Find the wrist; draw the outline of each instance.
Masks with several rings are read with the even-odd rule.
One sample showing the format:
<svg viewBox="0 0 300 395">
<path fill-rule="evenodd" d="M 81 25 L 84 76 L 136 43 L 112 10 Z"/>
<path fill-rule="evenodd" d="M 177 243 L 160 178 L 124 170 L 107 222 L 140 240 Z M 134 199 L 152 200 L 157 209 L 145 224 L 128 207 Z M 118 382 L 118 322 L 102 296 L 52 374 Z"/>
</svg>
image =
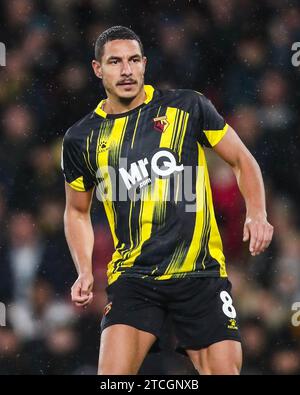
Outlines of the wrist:
<svg viewBox="0 0 300 395">
<path fill-rule="evenodd" d="M 82 270 L 81 270 L 78 272 L 78 276 L 81 277 L 92 276 L 92 270 L 90 269 L 84 269 Z"/>
<path fill-rule="evenodd" d="M 266 211 L 250 211 L 250 210 L 246 212 L 246 218 L 254 219 L 265 220 L 267 219 L 267 215 Z"/>
</svg>

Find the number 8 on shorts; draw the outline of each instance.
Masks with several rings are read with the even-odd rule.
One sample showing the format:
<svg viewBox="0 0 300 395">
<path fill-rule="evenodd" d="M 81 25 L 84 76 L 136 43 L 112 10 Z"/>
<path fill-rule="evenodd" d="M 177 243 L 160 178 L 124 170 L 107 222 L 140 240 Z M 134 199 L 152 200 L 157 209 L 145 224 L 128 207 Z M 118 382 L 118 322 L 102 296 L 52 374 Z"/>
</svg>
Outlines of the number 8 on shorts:
<svg viewBox="0 0 300 395">
<path fill-rule="evenodd" d="M 223 311 L 226 316 L 233 319 L 236 318 L 236 311 L 232 304 L 232 302 L 233 302 L 231 297 L 227 291 L 223 291 L 220 293 L 220 297 L 223 303 L 222 308 Z"/>
</svg>

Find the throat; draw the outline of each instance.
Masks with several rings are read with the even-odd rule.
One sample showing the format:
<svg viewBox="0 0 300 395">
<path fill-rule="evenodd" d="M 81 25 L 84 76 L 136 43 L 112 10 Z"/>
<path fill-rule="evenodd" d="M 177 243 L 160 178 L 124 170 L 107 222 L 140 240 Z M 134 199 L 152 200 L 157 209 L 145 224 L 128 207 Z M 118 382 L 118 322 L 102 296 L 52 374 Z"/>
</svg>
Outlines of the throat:
<svg viewBox="0 0 300 395">
<path fill-rule="evenodd" d="M 133 98 L 120 98 L 114 99 L 109 97 L 105 100 L 103 102 L 100 108 L 108 114 L 119 114 L 127 112 L 132 110 L 138 107 L 144 103 L 146 99 L 146 95 L 144 91 L 141 91 L 142 94 L 137 96 Z"/>
</svg>

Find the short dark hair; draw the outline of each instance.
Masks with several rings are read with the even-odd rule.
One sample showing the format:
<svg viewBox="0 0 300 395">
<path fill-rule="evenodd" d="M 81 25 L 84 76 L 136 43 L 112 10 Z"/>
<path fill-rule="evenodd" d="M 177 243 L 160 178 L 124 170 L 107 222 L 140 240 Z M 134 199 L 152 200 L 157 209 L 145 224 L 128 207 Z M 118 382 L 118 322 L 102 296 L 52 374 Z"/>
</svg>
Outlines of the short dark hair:
<svg viewBox="0 0 300 395">
<path fill-rule="evenodd" d="M 104 46 L 107 42 L 115 40 L 136 40 L 139 44 L 141 51 L 143 57 L 144 53 L 143 46 L 141 40 L 138 35 L 129 28 L 122 26 L 113 26 L 101 33 L 98 37 L 95 44 L 95 59 L 101 60 L 104 52 Z"/>
</svg>

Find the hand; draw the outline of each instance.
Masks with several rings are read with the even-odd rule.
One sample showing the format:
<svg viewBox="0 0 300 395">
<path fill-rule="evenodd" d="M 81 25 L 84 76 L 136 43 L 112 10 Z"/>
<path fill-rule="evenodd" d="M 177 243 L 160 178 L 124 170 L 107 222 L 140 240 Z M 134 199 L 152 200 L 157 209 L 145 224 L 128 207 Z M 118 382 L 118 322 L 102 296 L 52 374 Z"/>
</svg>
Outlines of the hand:
<svg viewBox="0 0 300 395">
<path fill-rule="evenodd" d="M 71 297 L 76 306 L 83 307 L 88 306 L 86 305 L 90 304 L 93 299 L 93 291 L 92 293 L 94 279 L 92 273 L 83 273 L 85 274 L 80 274 L 77 279 L 73 285 L 71 289 Z"/>
<path fill-rule="evenodd" d="M 255 217 L 247 216 L 244 226 L 243 241 L 246 241 L 250 239 L 249 250 L 252 256 L 258 255 L 262 252 L 264 252 L 271 242 L 273 235 L 273 226 L 267 221 L 266 217 L 258 218 L 260 217 Z"/>
</svg>

